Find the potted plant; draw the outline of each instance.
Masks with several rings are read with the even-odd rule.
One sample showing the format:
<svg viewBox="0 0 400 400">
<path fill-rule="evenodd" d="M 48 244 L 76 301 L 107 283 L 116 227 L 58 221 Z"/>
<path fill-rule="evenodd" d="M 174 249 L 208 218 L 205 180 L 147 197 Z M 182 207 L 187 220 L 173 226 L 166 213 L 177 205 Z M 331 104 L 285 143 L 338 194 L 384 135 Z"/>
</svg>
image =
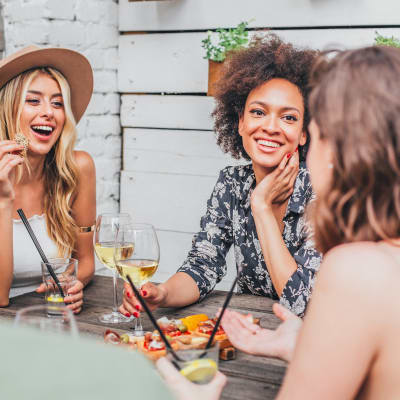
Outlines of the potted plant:
<svg viewBox="0 0 400 400">
<path fill-rule="evenodd" d="M 389 46 L 396 47 L 400 48 L 400 40 L 392 36 L 393 37 L 386 37 L 382 35 L 381 36 L 378 32 L 374 32 L 376 33 L 375 42 L 376 45 L 384 45 Z"/>
<path fill-rule="evenodd" d="M 222 66 L 229 52 L 234 51 L 246 46 L 249 41 L 247 29 L 249 22 L 241 22 L 237 27 L 229 29 L 220 28 L 216 29 L 216 37 L 211 30 L 207 32 L 207 38 L 202 41 L 202 46 L 206 51 L 204 58 L 209 60 L 208 79 L 208 90 L 207 95 L 212 96 L 214 95 L 215 88 L 215 84 L 218 80 L 222 70 Z"/>
</svg>

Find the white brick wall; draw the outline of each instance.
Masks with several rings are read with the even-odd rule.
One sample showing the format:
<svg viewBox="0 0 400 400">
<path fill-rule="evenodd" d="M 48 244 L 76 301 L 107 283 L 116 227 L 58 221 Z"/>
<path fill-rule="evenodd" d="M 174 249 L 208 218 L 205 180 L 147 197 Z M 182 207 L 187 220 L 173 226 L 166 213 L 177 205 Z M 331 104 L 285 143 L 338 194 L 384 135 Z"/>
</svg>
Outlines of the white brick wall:
<svg viewBox="0 0 400 400">
<path fill-rule="evenodd" d="M 22 47 L 29 45 L 64 47 L 80 51 L 88 58 L 94 69 L 94 95 L 85 115 L 78 125 L 79 136 L 77 148 L 89 152 L 95 160 L 97 172 L 97 212 L 114 211 L 119 210 L 119 178 L 121 166 L 121 131 L 119 119 L 120 97 L 117 91 L 118 17 L 118 0 L 0 0 L 4 20 L 5 50 L 6 55 Z"/>
</svg>

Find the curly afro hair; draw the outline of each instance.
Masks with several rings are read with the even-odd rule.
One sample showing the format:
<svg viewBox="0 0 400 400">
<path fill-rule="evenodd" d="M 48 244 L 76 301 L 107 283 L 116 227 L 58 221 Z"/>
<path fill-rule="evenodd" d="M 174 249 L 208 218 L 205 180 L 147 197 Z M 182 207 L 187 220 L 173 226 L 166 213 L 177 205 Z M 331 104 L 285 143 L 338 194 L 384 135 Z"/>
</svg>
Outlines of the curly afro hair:
<svg viewBox="0 0 400 400">
<path fill-rule="evenodd" d="M 250 160 L 242 144 L 242 139 L 238 132 L 239 116 L 243 113 L 247 97 L 252 90 L 264 83 L 274 78 L 283 78 L 296 85 L 299 89 L 303 96 L 305 109 L 303 128 L 307 131 L 309 116 L 307 101 L 310 90 L 308 83 L 311 68 L 319 52 L 308 49 L 297 49 L 292 44 L 283 42 L 278 36 L 270 33 L 265 36 L 253 38 L 248 48 L 232 52 L 229 56 L 222 75 L 216 86 L 216 106 L 212 114 L 214 118 L 214 126 L 217 136 L 217 143 L 225 153 L 230 153 L 236 159 L 243 158 Z M 305 159 L 307 142 L 300 153 L 301 158 Z"/>
</svg>

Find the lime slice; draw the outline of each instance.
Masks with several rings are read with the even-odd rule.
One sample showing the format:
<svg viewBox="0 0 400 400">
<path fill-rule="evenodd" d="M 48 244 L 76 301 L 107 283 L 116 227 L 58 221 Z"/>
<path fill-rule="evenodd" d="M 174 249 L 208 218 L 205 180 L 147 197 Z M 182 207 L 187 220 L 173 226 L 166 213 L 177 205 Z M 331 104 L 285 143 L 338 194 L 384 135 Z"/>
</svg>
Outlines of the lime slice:
<svg viewBox="0 0 400 400">
<path fill-rule="evenodd" d="M 60 295 L 50 295 L 45 299 L 49 302 L 56 303 L 60 303 L 64 302 L 63 296 L 62 298 Z"/>
<path fill-rule="evenodd" d="M 217 371 L 217 365 L 215 361 L 211 359 L 199 359 L 188 362 L 179 372 L 189 380 L 193 382 L 200 383 L 206 383 L 212 380 Z"/>
</svg>

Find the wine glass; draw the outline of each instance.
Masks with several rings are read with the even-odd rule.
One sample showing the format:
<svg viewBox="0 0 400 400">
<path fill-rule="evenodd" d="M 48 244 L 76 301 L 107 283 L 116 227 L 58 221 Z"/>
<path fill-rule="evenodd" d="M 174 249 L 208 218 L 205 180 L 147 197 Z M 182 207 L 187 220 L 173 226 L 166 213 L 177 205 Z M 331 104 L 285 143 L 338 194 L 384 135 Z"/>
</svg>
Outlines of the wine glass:
<svg viewBox="0 0 400 400">
<path fill-rule="evenodd" d="M 158 239 L 154 227 L 150 224 L 142 224 L 136 223 L 134 224 L 128 224 L 121 226 L 116 235 L 115 246 L 116 250 L 114 254 L 116 268 L 121 277 L 128 282 L 127 276 L 129 276 L 138 290 L 152 277 L 157 270 L 159 262 L 160 253 Z M 135 324 L 133 336 L 143 336 L 144 332 L 142 326 L 140 317 L 135 319 Z M 128 257 L 124 249 L 127 247 L 133 245 L 133 251 Z"/>
<path fill-rule="evenodd" d="M 38 305 L 21 308 L 16 314 L 14 322 L 14 326 L 24 326 L 34 328 L 44 332 L 48 332 L 65 334 L 75 338 L 78 338 L 78 330 L 74 315 L 71 310 L 62 304 L 47 304 L 45 305 Z M 52 318 L 48 318 L 50 314 Z"/>
<path fill-rule="evenodd" d="M 132 223 L 132 220 L 129 214 L 125 213 L 105 213 L 98 216 L 96 222 L 94 236 L 94 244 L 95 252 L 99 260 L 108 268 L 113 272 L 113 309 L 111 313 L 104 314 L 99 317 L 100 321 L 107 324 L 114 323 L 121 323 L 130 321 L 133 317 L 127 318 L 118 312 L 117 289 L 117 280 L 118 276 L 115 267 L 114 257 L 115 245 L 115 239 L 118 229 L 126 224 Z M 133 246 L 126 246 L 124 254 L 129 255 L 133 252 Z"/>
</svg>

